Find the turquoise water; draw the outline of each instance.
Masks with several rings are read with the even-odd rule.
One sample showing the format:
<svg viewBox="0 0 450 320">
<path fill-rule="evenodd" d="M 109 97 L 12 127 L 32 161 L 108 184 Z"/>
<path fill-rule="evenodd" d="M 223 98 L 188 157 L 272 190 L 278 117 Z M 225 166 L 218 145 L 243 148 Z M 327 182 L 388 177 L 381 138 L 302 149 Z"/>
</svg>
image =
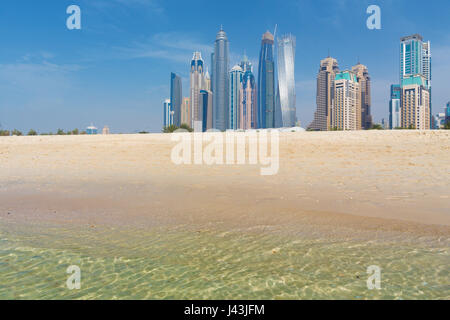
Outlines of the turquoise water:
<svg viewBox="0 0 450 320">
<path fill-rule="evenodd" d="M 1 225 L 0 230 L 0 299 L 419 299 L 450 299 L 449 248 L 437 243 L 418 244 L 413 241 L 349 241 L 301 238 L 291 235 L 257 232 L 226 232 L 219 230 L 197 231 L 182 227 L 176 228 L 141 229 L 76 227 L 67 228 L 55 227 L 22 227 Z M 369 265 L 381 266 L 381 290 L 368 290 L 366 284 L 367 277 L 366 270 Z M 81 268 L 81 290 L 70 290 L 66 287 L 67 269 L 72 264 Z"/>
</svg>

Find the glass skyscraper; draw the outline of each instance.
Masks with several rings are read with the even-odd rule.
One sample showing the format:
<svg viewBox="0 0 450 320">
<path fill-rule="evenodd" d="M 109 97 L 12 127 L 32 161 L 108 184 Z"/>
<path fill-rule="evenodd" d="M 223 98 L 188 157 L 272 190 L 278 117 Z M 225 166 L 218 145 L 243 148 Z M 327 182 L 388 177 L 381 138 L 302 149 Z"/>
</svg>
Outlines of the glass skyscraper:
<svg viewBox="0 0 450 320">
<path fill-rule="evenodd" d="M 274 75 L 275 68 L 273 54 L 274 37 L 268 30 L 262 37 L 261 49 L 259 58 L 258 77 L 258 128 L 273 128 L 275 125 L 275 73 Z"/>
<path fill-rule="evenodd" d="M 230 81 L 229 88 L 230 97 L 229 102 L 229 109 L 228 128 L 235 130 L 239 128 L 240 110 L 239 112 L 241 97 L 241 92 L 243 76 L 243 70 L 239 65 L 235 65 L 230 72 L 230 78 L 229 76 Z"/>
<path fill-rule="evenodd" d="M 191 121 L 192 121 L 191 126 L 193 128 L 196 121 L 202 121 L 200 109 L 200 90 L 204 90 L 204 63 L 201 56 L 201 52 L 194 52 L 193 57 L 191 61 L 190 80 L 190 92 L 191 114 L 192 112 Z"/>
<path fill-rule="evenodd" d="M 221 28 L 216 37 L 214 50 L 212 72 L 213 105 L 213 128 L 224 132 L 228 127 L 229 88 L 229 43 L 225 32 Z"/>
<path fill-rule="evenodd" d="M 430 118 L 432 113 L 431 94 L 431 45 L 430 41 L 423 41 L 422 35 L 415 34 L 410 36 L 402 37 L 400 41 L 400 84 L 406 78 L 421 76 L 426 81 L 422 84 L 428 91 L 429 100 L 428 105 Z M 429 123 L 432 123 L 431 118 Z"/>
<path fill-rule="evenodd" d="M 401 105 L 401 89 L 400 85 L 391 85 L 391 90 L 389 108 L 389 123 L 390 129 L 393 129 L 401 127 L 401 117 L 400 119 L 401 113 L 400 107 Z"/>
<path fill-rule="evenodd" d="M 172 108 L 173 114 L 173 124 L 177 126 L 181 126 L 181 116 L 182 94 L 182 84 L 181 77 L 180 77 L 174 73 L 171 73 L 170 98 L 171 110 Z"/>
<path fill-rule="evenodd" d="M 283 127 L 294 127 L 296 122 L 296 101 L 295 78 L 294 74 L 295 72 L 295 61 L 296 39 L 294 35 L 284 35 L 278 39 L 278 74 L 279 96 L 279 101 L 281 108 L 281 118 Z"/>
<path fill-rule="evenodd" d="M 170 99 L 166 99 L 164 102 L 163 107 L 164 109 L 163 114 L 164 112 L 163 126 L 166 127 L 167 127 L 173 124 L 173 113 L 171 109 L 171 106 Z"/>
</svg>

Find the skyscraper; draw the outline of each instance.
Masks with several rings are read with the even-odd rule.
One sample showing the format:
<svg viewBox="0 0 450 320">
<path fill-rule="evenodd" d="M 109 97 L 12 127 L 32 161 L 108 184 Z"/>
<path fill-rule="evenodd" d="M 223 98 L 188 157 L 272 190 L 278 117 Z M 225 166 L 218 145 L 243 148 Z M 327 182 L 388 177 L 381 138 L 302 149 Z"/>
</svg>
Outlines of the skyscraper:
<svg viewBox="0 0 450 320">
<path fill-rule="evenodd" d="M 200 90 L 200 110 L 201 116 L 200 114 L 202 126 L 202 131 L 204 132 L 208 130 L 213 128 L 213 95 L 211 91 L 204 90 Z"/>
<path fill-rule="evenodd" d="M 204 64 L 200 52 L 194 52 L 193 57 L 191 62 L 190 79 L 190 91 L 191 113 L 191 127 L 194 128 L 194 121 L 202 121 L 200 111 L 199 100 L 200 90 L 204 90 Z"/>
<path fill-rule="evenodd" d="M 282 127 L 294 127 L 296 122 L 296 101 L 295 78 L 295 61 L 296 39 L 294 35 L 284 35 L 278 39 L 278 74 L 279 96 L 279 100 L 281 108 L 282 122 Z"/>
<path fill-rule="evenodd" d="M 177 126 L 181 126 L 181 115 L 182 93 L 182 85 L 181 78 L 177 75 L 175 73 L 171 73 L 170 97 L 170 100 L 171 108 L 173 112 L 173 124 Z"/>
<path fill-rule="evenodd" d="M 228 122 L 229 90 L 229 63 L 228 59 L 229 53 L 229 46 L 226 34 L 221 27 L 221 29 L 216 36 L 213 59 L 213 80 L 212 84 L 213 90 L 213 127 L 224 132 L 228 127 Z"/>
<path fill-rule="evenodd" d="M 163 107 L 163 111 L 164 115 L 163 120 L 163 126 L 166 127 L 167 127 L 173 124 L 173 113 L 171 109 L 171 106 L 170 99 L 166 99 L 164 102 Z"/>
<path fill-rule="evenodd" d="M 415 34 L 410 36 L 402 37 L 400 41 L 400 84 L 404 78 L 414 77 L 418 75 L 423 77 L 425 81 L 424 86 L 428 91 L 430 100 L 428 104 L 430 109 L 429 112 L 430 118 L 432 113 L 431 110 L 432 106 L 431 99 L 431 45 L 430 41 L 423 41 L 422 35 Z"/>
<path fill-rule="evenodd" d="M 371 79 L 369 75 L 368 68 L 364 65 L 359 63 L 351 69 L 356 74 L 358 82 L 360 85 L 360 101 L 361 105 L 359 106 L 360 112 L 358 120 L 358 129 L 368 129 L 372 128 L 373 123 L 372 119 L 371 110 Z"/>
<path fill-rule="evenodd" d="M 334 85 L 334 100 L 332 108 L 331 124 L 331 128 L 342 130 L 356 130 L 360 129 L 358 122 L 361 113 L 360 108 L 361 105 L 360 100 L 361 95 L 360 92 L 360 85 L 356 74 L 352 71 L 347 70 L 336 74 Z"/>
<path fill-rule="evenodd" d="M 190 98 L 188 97 L 184 97 L 183 100 L 181 110 L 181 124 L 186 124 L 190 126 L 192 125 L 191 116 Z"/>
<path fill-rule="evenodd" d="M 240 107 L 239 128 L 244 130 L 251 129 L 256 129 L 258 126 L 257 122 L 258 118 L 257 88 L 252 66 L 252 65 L 245 54 L 240 64 L 240 66 L 244 71 L 241 89 L 240 102 Z"/>
<path fill-rule="evenodd" d="M 401 127 L 401 86 L 399 85 L 391 85 L 391 90 L 389 108 L 389 124 L 391 129 L 393 129 Z"/>
<path fill-rule="evenodd" d="M 273 128 L 275 124 L 275 68 L 273 54 L 274 36 L 268 31 L 263 34 L 259 59 L 258 76 L 258 126 L 261 128 Z"/>
<path fill-rule="evenodd" d="M 317 87 L 316 100 L 317 108 L 312 122 L 307 128 L 313 130 L 325 131 L 331 129 L 331 111 L 334 95 L 334 82 L 336 75 L 339 71 L 338 63 L 336 59 L 329 57 L 321 61 L 319 72 L 317 78 Z"/>
<path fill-rule="evenodd" d="M 446 123 L 450 122 L 450 102 L 448 102 L 446 106 L 445 111 Z"/>
<path fill-rule="evenodd" d="M 402 90 L 401 101 L 401 123 L 403 128 L 410 128 L 422 130 L 430 129 L 430 123 L 431 119 L 430 110 L 430 92 L 426 85 L 426 79 L 421 75 L 414 76 L 406 77 L 402 80 L 401 88 Z"/>
<path fill-rule="evenodd" d="M 240 108 L 242 83 L 243 79 L 243 70 L 238 64 L 231 69 L 229 79 L 230 79 L 229 88 L 229 92 L 230 96 L 229 101 L 229 108 L 228 128 L 235 130 L 239 128 Z"/>
</svg>

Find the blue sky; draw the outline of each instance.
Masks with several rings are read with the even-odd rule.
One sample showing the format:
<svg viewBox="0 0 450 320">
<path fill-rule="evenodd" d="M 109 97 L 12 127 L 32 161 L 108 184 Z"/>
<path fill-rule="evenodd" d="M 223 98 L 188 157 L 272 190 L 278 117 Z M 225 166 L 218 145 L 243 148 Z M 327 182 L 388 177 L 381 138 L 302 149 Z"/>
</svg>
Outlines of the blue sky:
<svg viewBox="0 0 450 320">
<path fill-rule="evenodd" d="M 351 68 L 358 60 L 368 66 L 372 79 L 372 112 L 377 123 L 388 116 L 389 85 L 398 82 L 399 58 L 399 37 L 415 33 L 419 33 L 432 42 L 433 64 L 433 113 L 442 112 L 445 103 L 450 100 L 450 82 L 447 77 L 450 72 L 450 34 L 449 30 L 450 2 L 438 0 L 421 1 L 417 0 L 329 0 L 241 1 L 191 0 L 187 1 L 157 0 L 3 0 L 0 6 L 0 124 L 5 128 L 26 131 L 31 128 L 44 132 L 85 127 L 92 123 L 100 127 L 108 124 L 113 132 L 161 131 L 162 122 L 162 101 L 169 96 L 170 71 L 178 73 L 183 77 L 183 95 L 187 97 L 189 88 L 188 77 L 190 59 L 194 50 L 200 50 L 208 66 L 216 33 L 222 23 L 230 41 L 231 64 L 237 63 L 244 52 L 256 63 L 262 34 L 278 25 L 278 34 L 293 33 L 297 38 L 296 72 L 297 94 L 297 115 L 304 127 L 312 120 L 315 109 L 316 77 L 320 60 L 330 54 L 338 60 L 341 69 Z M 73 3 L 81 7 L 82 13 L 82 30 L 67 30 L 66 25 L 66 8 Z M 380 5 L 382 15 L 382 30 L 368 30 L 366 26 L 366 8 L 371 4 Z"/>
</svg>

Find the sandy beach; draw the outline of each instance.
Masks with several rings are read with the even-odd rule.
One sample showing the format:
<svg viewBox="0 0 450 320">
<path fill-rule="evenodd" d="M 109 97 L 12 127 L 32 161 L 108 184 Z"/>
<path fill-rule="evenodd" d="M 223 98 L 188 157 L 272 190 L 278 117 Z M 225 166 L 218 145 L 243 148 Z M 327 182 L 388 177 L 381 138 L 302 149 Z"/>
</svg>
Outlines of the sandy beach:
<svg viewBox="0 0 450 320">
<path fill-rule="evenodd" d="M 426 250 L 419 258 L 405 258 L 419 270 L 422 259 L 440 275 L 434 277 L 438 289 L 429 292 L 422 288 L 406 294 L 406 298 L 416 296 L 416 292 L 426 292 L 426 297 L 446 298 L 450 296 L 448 271 L 450 234 L 450 131 L 399 131 L 329 132 L 281 133 L 279 173 L 272 176 L 260 176 L 260 165 L 175 165 L 169 156 L 174 145 L 168 134 L 71 136 L 0 137 L 0 234 L 4 246 L 0 261 L 0 284 L 0 297 L 7 298 L 99 298 L 317 298 L 366 297 L 339 290 L 345 283 L 325 294 L 324 288 L 333 283 L 334 273 L 329 270 L 330 284 L 316 287 L 295 285 L 298 291 L 291 292 L 282 275 L 284 284 L 269 286 L 264 276 L 241 275 L 241 282 L 230 282 L 234 287 L 189 286 L 195 275 L 209 275 L 213 283 L 219 277 L 209 269 L 215 263 L 226 260 L 229 253 L 228 269 L 235 275 L 232 253 L 249 254 L 248 261 L 240 261 L 240 271 L 254 259 L 257 252 L 269 253 L 271 257 L 285 250 L 290 253 L 277 261 L 283 265 L 302 250 L 292 248 L 300 241 L 307 249 L 316 244 L 320 250 L 333 250 L 336 259 L 354 259 L 349 243 L 358 243 L 365 247 L 384 246 L 376 252 L 390 261 L 401 258 L 416 250 Z M 184 263 L 188 257 L 173 258 L 191 247 L 189 264 L 200 259 L 194 269 L 198 273 L 183 275 L 185 293 L 178 284 L 148 293 L 148 288 L 122 295 L 95 294 L 98 283 L 88 292 L 66 294 L 61 291 L 64 284 L 56 281 L 48 291 L 25 290 L 11 291 L 7 284 L 13 285 L 26 268 L 12 263 L 30 250 L 57 250 L 74 255 L 117 259 L 124 258 L 143 259 L 150 252 L 142 253 L 144 247 L 156 254 L 170 254 L 170 262 L 164 260 L 165 270 Z M 398 287 L 387 293 L 371 293 L 365 298 L 396 298 Z M 270 273 L 270 262 L 260 264 L 259 274 Z M 214 255 L 225 244 L 229 245 L 219 259 Z M 330 267 L 335 264 L 331 257 L 328 262 L 318 261 L 313 262 Z M 366 272 L 362 265 L 348 277 L 354 279 L 354 272 Z M 58 261 L 63 266 L 71 263 L 59 257 Z M 243 244 L 254 251 L 242 253 Z M 300 281 L 301 275 L 293 276 L 292 281 Z M 262 283 L 250 285 L 250 278 Z M 354 285 L 362 288 L 365 280 Z M 346 276 L 349 270 L 336 273 Z M 104 260 L 96 266 L 109 264 Z M 214 257 L 214 263 L 205 262 Z"/>
</svg>

